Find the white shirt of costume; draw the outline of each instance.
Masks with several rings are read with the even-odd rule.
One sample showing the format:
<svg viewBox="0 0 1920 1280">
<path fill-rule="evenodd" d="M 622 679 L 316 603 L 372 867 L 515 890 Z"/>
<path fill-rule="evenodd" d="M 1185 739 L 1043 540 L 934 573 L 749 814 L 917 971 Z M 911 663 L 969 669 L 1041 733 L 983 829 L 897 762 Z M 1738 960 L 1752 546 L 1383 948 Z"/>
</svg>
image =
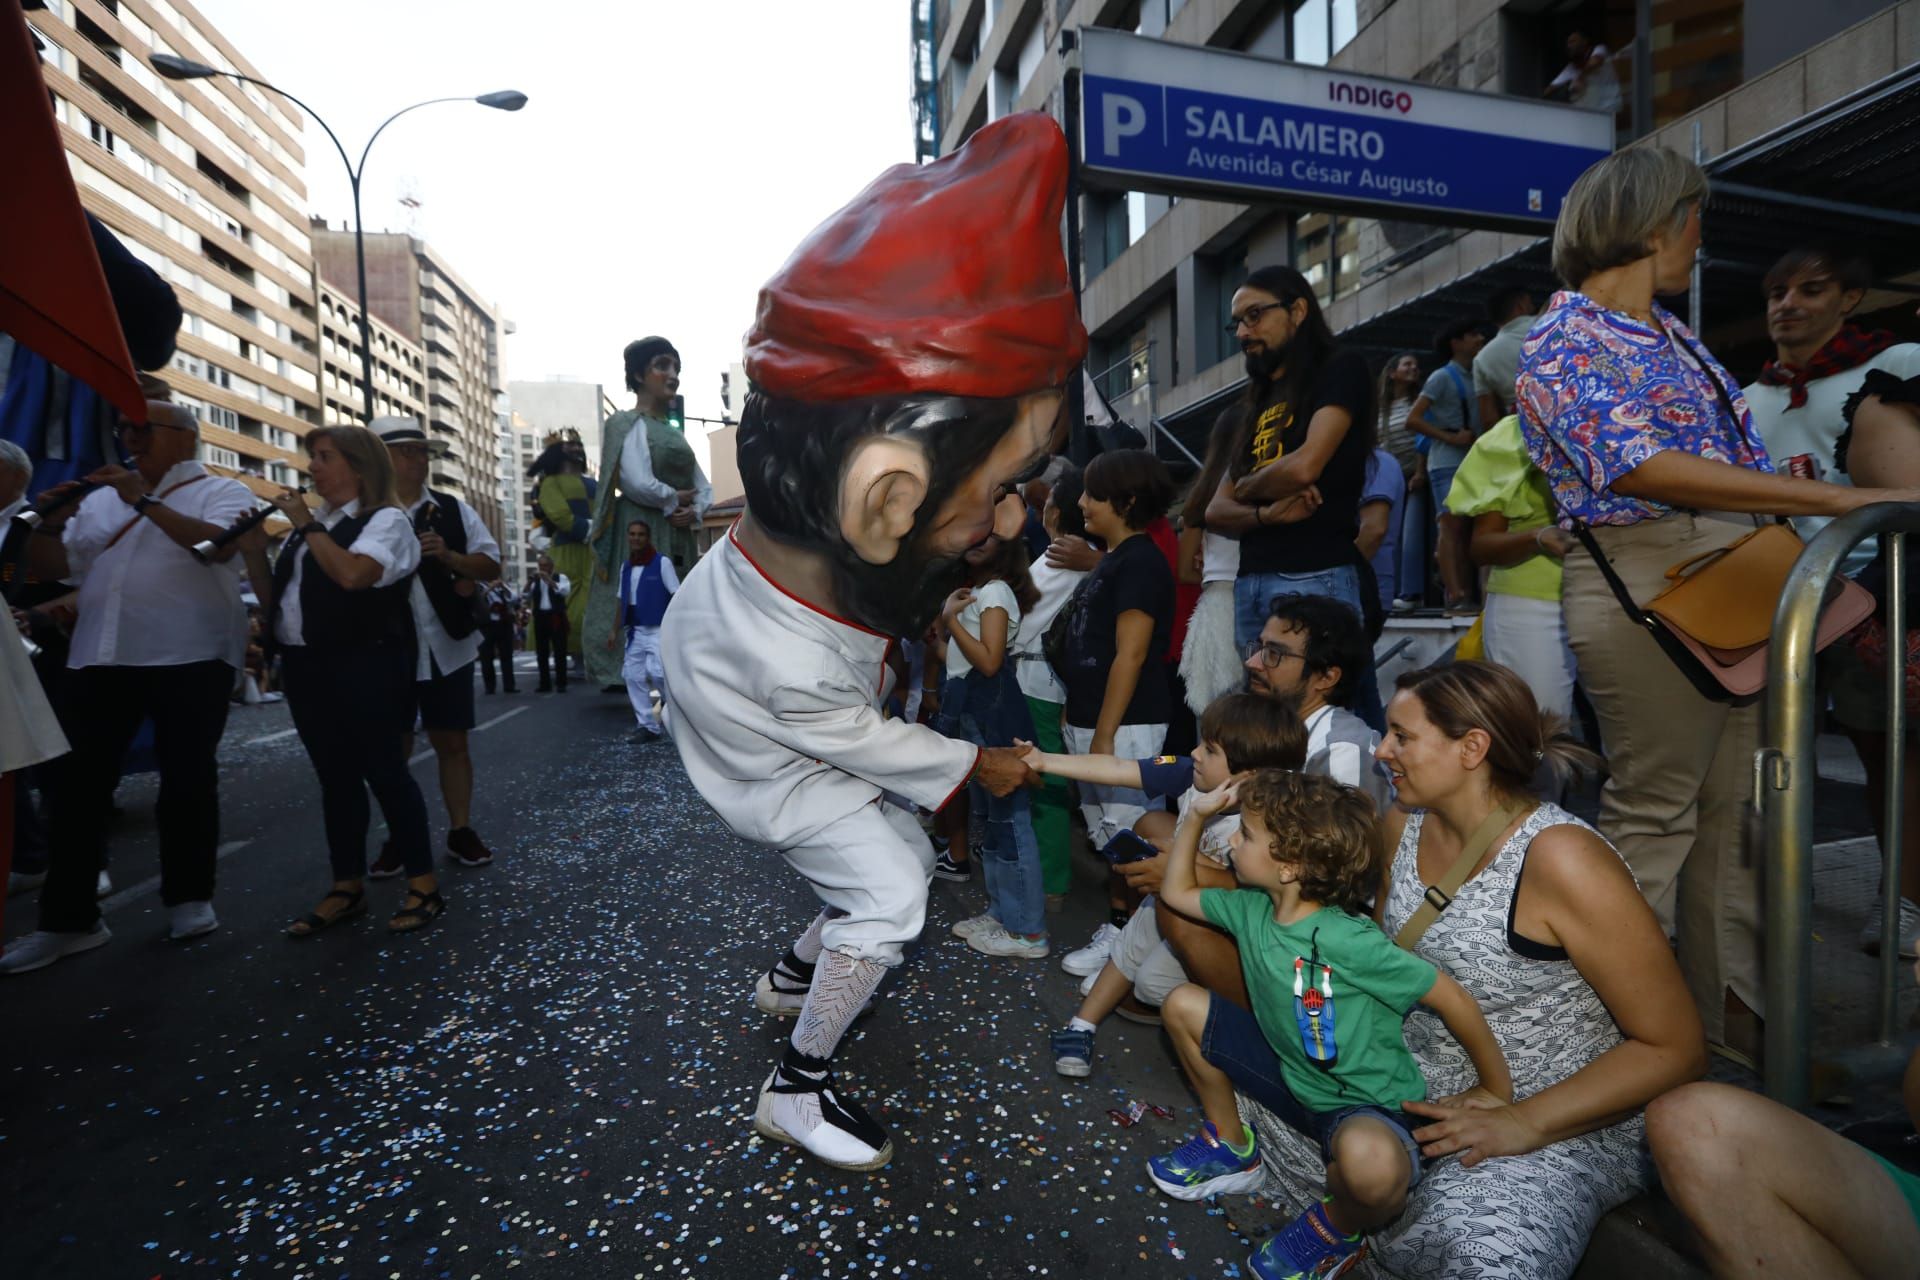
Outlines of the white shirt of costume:
<svg viewBox="0 0 1920 1280">
<path fill-rule="evenodd" d="M 894 679 L 886 659 L 892 639 L 799 601 L 762 573 L 740 546 L 731 532 L 695 566 L 671 601 L 661 633 L 669 727 L 688 775 L 708 803 L 736 834 L 781 849 L 804 844 L 820 831 L 890 793 L 930 809 L 940 808 L 967 779 L 979 758 L 976 747 L 882 713 Z"/>
<path fill-rule="evenodd" d="M 636 502 L 670 514 L 678 505 L 678 491 L 671 485 L 657 478 L 651 466 L 651 452 L 647 440 L 646 417 L 637 418 L 623 445 L 619 465 L 621 494 Z M 697 523 L 712 504 L 712 493 L 709 481 L 696 461 L 693 506 Z"/>
<path fill-rule="evenodd" d="M 1231 582 L 1237 579 L 1241 552 L 1239 539 L 1209 531 L 1203 533 L 1202 548 L 1202 586 L 1220 582 Z"/>
<path fill-rule="evenodd" d="M 537 577 L 531 581 L 524 598 L 530 609 L 536 612 L 547 612 L 563 608 L 571 587 L 570 581 L 566 575 L 557 571 L 553 574 L 554 586 L 550 589 L 546 583 Z"/>
<path fill-rule="evenodd" d="M 1023 618 L 1018 639 L 1009 641 L 1009 654 L 1014 658 L 1016 679 L 1024 695 L 1040 701 L 1065 705 L 1066 689 L 1044 658 L 1044 636 L 1088 572 L 1049 565 L 1044 556 L 1034 561 L 1030 569 L 1030 578 L 1040 597 Z"/>
<path fill-rule="evenodd" d="M 619 580 L 619 618 L 625 619 L 627 606 L 637 605 L 644 565 L 634 565 L 630 559 L 622 562 Z M 673 560 L 656 550 L 654 558 L 661 564 L 661 582 L 669 597 L 678 592 L 681 585 Z M 628 629 L 639 634 L 656 634 L 661 628 L 637 626 Z"/>
<path fill-rule="evenodd" d="M 483 637 L 477 629 L 462 640 L 448 635 L 417 575 L 410 587 L 409 600 L 417 636 L 421 643 L 417 646 L 416 681 L 433 678 L 435 665 L 440 674 L 450 674 L 477 660 Z M 459 506 L 466 543 L 466 555 L 486 555 L 498 563 L 501 548 L 468 502 L 460 501 Z M 429 496 L 425 493 L 406 510 L 409 525 L 413 524 Z"/>
<path fill-rule="evenodd" d="M 397 507 L 385 507 L 373 513 L 347 551 L 373 559 L 383 570 L 373 587 L 388 587 L 417 570 L 420 560 L 418 539 L 406 514 Z M 279 606 L 274 636 L 281 645 L 304 645 L 301 585 L 311 559 L 304 542 L 295 552 L 298 556 Z M 340 508 L 322 506 L 315 516 L 327 530 L 358 513 L 361 506 L 357 498 Z"/>
<path fill-rule="evenodd" d="M 63 540 L 72 579 L 79 581 L 78 618 L 67 666 L 164 666 L 218 660 L 238 669 L 244 664 L 246 617 L 241 598 L 242 567 L 239 558 L 205 566 L 108 487 L 88 494 L 64 529 Z M 240 481 L 210 475 L 197 461 L 183 461 L 168 470 L 152 495 L 178 514 L 225 528 L 255 507 L 256 499 Z"/>
<path fill-rule="evenodd" d="M 975 589 L 973 600 L 961 610 L 955 623 L 977 642 L 980 637 L 982 615 L 989 609 L 1000 609 L 1006 611 L 1008 624 L 1006 655 L 1012 654 L 1014 642 L 1022 630 L 1022 615 L 1014 591 L 1005 581 L 994 579 Z M 966 676 L 974 669 L 959 645 L 950 636 L 946 649 L 946 677 L 950 679 Z"/>
</svg>

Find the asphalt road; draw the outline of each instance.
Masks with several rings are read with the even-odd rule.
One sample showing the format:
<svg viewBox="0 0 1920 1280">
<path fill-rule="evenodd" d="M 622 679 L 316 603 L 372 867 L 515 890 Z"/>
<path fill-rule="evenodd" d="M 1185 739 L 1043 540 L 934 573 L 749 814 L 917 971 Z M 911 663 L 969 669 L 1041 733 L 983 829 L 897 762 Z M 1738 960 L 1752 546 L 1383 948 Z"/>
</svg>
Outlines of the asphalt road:
<svg viewBox="0 0 1920 1280">
<path fill-rule="evenodd" d="M 1092 877 L 1057 923 L 1055 960 L 988 960 L 947 935 L 951 922 L 983 909 L 979 886 L 936 883 L 926 933 L 843 1048 L 844 1082 L 894 1133 L 895 1161 L 876 1175 L 842 1174 L 752 1134 L 752 1100 L 787 1031 L 751 1008 L 751 984 L 812 914 L 808 891 L 773 855 L 730 836 L 690 789 L 671 746 L 627 747 L 625 699 L 575 686 L 566 696 L 532 694 L 529 671 L 517 696 L 481 696 L 475 825 L 500 856 L 491 868 L 443 872 L 449 912 L 423 935 L 387 935 L 401 881 L 374 884 L 370 915 L 305 942 L 281 936 L 285 923 L 310 908 L 328 883 L 316 788 L 283 706 L 234 709 L 222 753 L 223 820 L 217 934 L 170 945 L 156 889 L 151 777 L 128 778 L 119 795 L 108 947 L 0 983 L 0 1276 L 493 1277 L 562 1260 L 568 1276 L 1244 1276 L 1248 1241 L 1276 1212 L 1254 1200 L 1227 1208 L 1170 1202 L 1145 1181 L 1144 1158 L 1181 1142 L 1200 1122 L 1156 1029 L 1109 1022 L 1091 1080 L 1055 1076 L 1045 1039 L 1078 1002 L 1056 956 L 1085 939 L 1102 911 Z M 1174 1108 L 1177 1117 L 1120 1129 L 1105 1112 L 1136 1098 Z M 445 824 L 430 756 L 416 762 L 440 840 Z M 32 929 L 35 894 L 8 905 L 6 937 Z"/>
</svg>

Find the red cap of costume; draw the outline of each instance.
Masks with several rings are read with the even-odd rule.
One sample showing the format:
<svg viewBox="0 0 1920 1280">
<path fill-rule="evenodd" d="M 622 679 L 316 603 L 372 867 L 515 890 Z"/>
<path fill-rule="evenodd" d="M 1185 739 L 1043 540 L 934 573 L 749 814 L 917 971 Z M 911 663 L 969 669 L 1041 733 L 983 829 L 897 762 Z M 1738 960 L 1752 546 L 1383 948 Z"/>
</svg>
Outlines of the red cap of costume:
<svg viewBox="0 0 1920 1280">
<path fill-rule="evenodd" d="M 752 382 L 768 395 L 812 403 L 923 392 L 982 398 L 1010 398 L 1063 384 L 1087 351 L 1087 338 L 1068 278 L 1060 231 L 1069 159 L 1064 136 L 1053 118 L 1038 112 L 1009 115 L 977 131 L 960 150 L 927 165 L 895 165 L 813 232 L 761 292 L 756 320 L 746 339 L 745 369 Z"/>
</svg>

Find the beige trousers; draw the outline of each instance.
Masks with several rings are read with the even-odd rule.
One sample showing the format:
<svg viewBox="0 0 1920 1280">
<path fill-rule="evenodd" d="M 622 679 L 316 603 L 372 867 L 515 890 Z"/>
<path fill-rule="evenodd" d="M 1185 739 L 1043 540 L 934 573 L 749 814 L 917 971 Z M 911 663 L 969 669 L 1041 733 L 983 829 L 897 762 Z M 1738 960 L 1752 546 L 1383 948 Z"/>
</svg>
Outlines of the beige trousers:
<svg viewBox="0 0 1920 1280">
<path fill-rule="evenodd" d="M 1601 797 L 1600 830 L 1624 856 L 1663 926 L 1676 936 L 1679 963 L 1711 1041 L 1723 1041 L 1724 993 L 1729 990 L 1757 1013 L 1762 1010 L 1761 861 L 1744 847 L 1745 815 L 1751 792 L 1753 757 L 1761 741 L 1763 704 L 1732 705 L 1703 698 L 1644 628 L 1629 619 L 1585 548 L 1577 547 L 1566 556 L 1563 600 L 1566 625 L 1582 683 L 1598 715 L 1610 772 Z M 1632 526 L 1595 526 L 1592 533 L 1637 604 L 1643 606 L 1664 587 L 1668 566 L 1730 542 L 1755 527 L 1746 519 L 1676 513 Z"/>
</svg>

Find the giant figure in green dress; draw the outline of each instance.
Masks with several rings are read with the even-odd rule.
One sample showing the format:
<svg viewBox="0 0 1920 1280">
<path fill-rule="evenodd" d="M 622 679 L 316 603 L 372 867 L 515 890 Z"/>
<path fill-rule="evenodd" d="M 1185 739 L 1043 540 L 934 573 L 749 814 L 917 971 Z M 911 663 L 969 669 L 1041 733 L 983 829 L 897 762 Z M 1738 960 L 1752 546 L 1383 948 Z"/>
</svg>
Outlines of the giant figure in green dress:
<svg viewBox="0 0 1920 1280">
<path fill-rule="evenodd" d="M 697 534 L 712 499 L 710 486 L 682 432 L 669 425 L 667 413 L 680 384 L 680 355 L 666 338 L 653 335 L 628 344 L 623 353 L 626 385 L 635 396 L 635 408 L 612 415 L 604 424 L 601 449 L 601 475 L 593 517 L 593 573 L 575 588 L 585 600 L 585 634 L 598 637 L 610 631 L 616 603 L 619 566 L 627 557 L 625 531 L 631 521 L 642 520 L 651 531 L 654 547 L 669 555 L 683 579 L 698 558 Z M 620 653 L 590 642 L 583 653 L 589 682 L 599 688 L 624 687 Z"/>
<path fill-rule="evenodd" d="M 567 428 L 548 437 L 545 450 L 529 469 L 528 476 L 535 481 L 531 496 L 536 525 L 549 541 L 546 551 L 557 570 L 572 582 L 567 608 L 569 632 L 565 650 L 570 654 L 581 654 L 586 595 L 583 585 L 592 575 L 594 560 L 590 544 L 592 511 L 597 484 L 586 472 L 585 448 L 576 429 Z"/>
</svg>

